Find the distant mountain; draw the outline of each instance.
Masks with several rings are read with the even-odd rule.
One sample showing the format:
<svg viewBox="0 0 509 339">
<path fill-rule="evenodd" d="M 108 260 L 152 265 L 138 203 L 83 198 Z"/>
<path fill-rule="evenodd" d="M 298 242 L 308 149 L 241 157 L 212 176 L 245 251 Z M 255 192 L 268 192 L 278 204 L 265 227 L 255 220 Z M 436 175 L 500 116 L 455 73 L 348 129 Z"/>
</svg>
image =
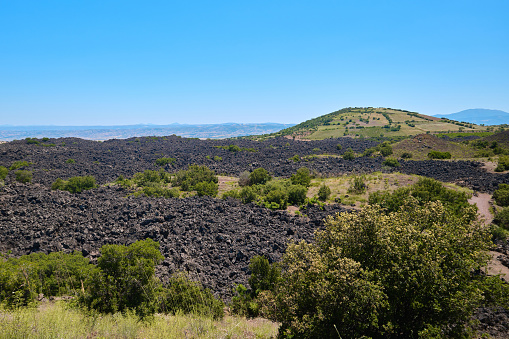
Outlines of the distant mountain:
<svg viewBox="0 0 509 339">
<path fill-rule="evenodd" d="M 500 110 L 482 109 L 468 109 L 456 113 L 436 115 L 438 117 L 442 117 L 458 121 L 462 121 L 477 124 L 492 125 L 509 124 L 509 113 Z"/>
<path fill-rule="evenodd" d="M 185 137 L 194 138 L 225 138 L 273 133 L 289 127 L 294 126 L 294 124 L 262 123 L 225 123 L 223 124 L 212 124 L 194 125 L 182 124 L 160 125 L 143 124 L 137 125 L 115 126 L 22 126 L 0 125 L 0 141 L 8 141 L 18 139 L 24 139 L 28 137 L 42 138 L 77 137 L 92 140 L 125 139 L 124 138 L 147 136 L 165 136 L 174 134 Z"/>
</svg>

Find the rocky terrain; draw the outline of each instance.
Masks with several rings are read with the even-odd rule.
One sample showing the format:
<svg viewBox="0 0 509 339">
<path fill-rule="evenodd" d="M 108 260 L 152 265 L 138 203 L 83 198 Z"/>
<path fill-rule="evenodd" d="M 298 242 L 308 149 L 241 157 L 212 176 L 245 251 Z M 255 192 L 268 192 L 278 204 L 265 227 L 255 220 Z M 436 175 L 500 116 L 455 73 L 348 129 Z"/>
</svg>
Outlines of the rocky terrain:
<svg viewBox="0 0 509 339">
<path fill-rule="evenodd" d="M 195 197 L 184 199 L 170 199 L 126 196 L 128 192 L 118 187 L 105 187 L 73 195 L 65 191 L 53 191 L 41 186 L 16 184 L 0 187 L 0 252 L 5 253 L 10 250 L 16 256 L 42 251 L 47 253 L 55 251 L 81 251 L 83 255 L 94 260 L 98 257 L 100 247 L 106 244 L 129 244 L 142 239 L 150 238 L 160 243 L 160 249 L 165 257 L 163 264 L 159 266 L 158 274 L 163 280 L 178 270 L 188 271 L 192 277 L 223 297 L 229 297 L 234 284 L 247 283 L 249 259 L 256 255 L 264 255 L 271 261 L 279 261 L 288 241 L 311 240 L 314 231 L 323 226 L 323 219 L 328 215 L 345 210 L 339 205 L 326 206 L 324 210 L 312 207 L 305 211 L 308 217 L 295 217 L 283 211 L 274 211 L 251 204 L 245 205 L 237 200 L 223 200 L 206 197 Z"/>
<path fill-rule="evenodd" d="M 241 171 L 250 171 L 262 166 L 275 176 L 289 177 L 299 168 L 304 166 L 321 175 L 332 176 L 347 173 L 367 173 L 377 171 L 399 171 L 404 173 L 428 176 L 446 182 L 455 182 L 482 192 L 492 192 L 501 183 L 509 183 L 509 174 L 489 173 L 483 168 L 481 163 L 473 161 L 440 161 L 436 160 L 416 161 L 400 161 L 402 167 L 394 168 L 382 168 L 383 159 L 362 157 L 351 161 L 342 159 L 341 155 L 350 148 L 359 153 L 370 147 L 376 146 L 376 142 L 361 139 L 345 138 L 329 139 L 305 142 L 279 138 L 261 142 L 246 140 L 203 140 L 182 138 L 175 136 L 166 137 L 149 137 L 120 140 L 114 139 L 102 142 L 71 138 L 51 139 L 39 145 L 29 144 L 24 140 L 0 144 L 0 165 L 8 167 L 15 161 L 25 161 L 33 163 L 25 169 L 33 171 L 33 182 L 49 186 L 58 178 L 66 179 L 74 176 L 93 175 L 100 184 L 114 181 L 119 175 L 130 178 L 133 174 L 149 169 L 156 169 L 155 160 L 162 157 L 171 157 L 176 159 L 175 163 L 165 167 L 166 171 L 173 172 L 186 168 L 190 164 L 206 165 L 217 173 L 238 176 Z M 235 153 L 220 147 L 235 145 L 244 149 Z M 300 161 L 291 160 L 296 154 L 300 157 Z M 76 163 L 67 163 L 68 159 L 73 159 Z M 7 180 L 12 180 L 13 174 Z"/>
<path fill-rule="evenodd" d="M 306 216 L 294 216 L 285 211 L 274 211 L 251 204 L 245 205 L 234 199 L 223 200 L 207 197 L 193 197 L 182 199 L 170 199 L 128 196 L 130 192 L 118 186 L 104 186 L 78 194 L 61 191 L 51 191 L 50 186 L 58 178 L 67 179 L 74 176 L 93 175 L 99 184 L 111 183 L 120 175 L 127 177 L 147 169 L 156 169 L 155 160 L 162 157 L 176 158 L 175 163 L 166 166 L 164 170 L 171 172 L 186 168 L 190 164 L 206 165 L 217 173 L 237 176 L 243 171 L 263 167 L 276 176 L 288 177 L 301 167 L 306 166 L 319 175 L 330 176 L 348 173 L 367 173 L 377 171 L 394 171 L 431 177 L 446 182 L 454 182 L 481 192 L 492 193 L 500 183 L 509 183 L 509 174 L 489 173 L 476 161 L 400 161 L 401 167 L 391 168 L 382 166 L 383 158 L 357 158 L 351 161 L 342 159 L 341 155 L 351 147 L 357 154 L 377 144 L 373 141 L 345 138 L 305 142 L 281 138 L 260 142 L 245 140 L 199 140 L 170 136 L 137 138 L 99 142 L 73 138 L 50 139 L 40 144 L 29 144 L 24 140 L 0 144 L 0 164 L 9 168 L 16 160 L 33 163 L 24 168 L 33 172 L 32 184 L 16 184 L 12 170 L 6 180 L 6 185 L 0 186 L 0 253 L 12 251 L 12 255 L 17 256 L 34 252 L 79 251 L 93 261 L 100 255 L 99 250 L 104 244 L 129 244 L 141 239 L 151 238 L 159 242 L 165 260 L 158 268 L 157 274 L 163 281 L 176 271 L 187 271 L 193 279 L 200 281 L 217 295 L 227 300 L 231 297 L 234 284 L 247 284 L 249 259 L 256 255 L 264 255 L 272 262 L 279 260 L 289 241 L 312 241 L 314 231 L 323 227 L 325 216 L 346 210 L 339 204 L 326 205 L 323 210 L 315 206 L 301 212 Z M 482 321 L 478 328 L 498 339 L 509 330 L 509 315 L 507 310 L 479 309 L 476 318 Z M 509 243 L 503 242 L 495 248 L 504 264 L 509 267 Z M 244 150 L 233 152 L 223 148 L 233 144 Z M 291 160 L 297 154 L 301 161 Z"/>
</svg>

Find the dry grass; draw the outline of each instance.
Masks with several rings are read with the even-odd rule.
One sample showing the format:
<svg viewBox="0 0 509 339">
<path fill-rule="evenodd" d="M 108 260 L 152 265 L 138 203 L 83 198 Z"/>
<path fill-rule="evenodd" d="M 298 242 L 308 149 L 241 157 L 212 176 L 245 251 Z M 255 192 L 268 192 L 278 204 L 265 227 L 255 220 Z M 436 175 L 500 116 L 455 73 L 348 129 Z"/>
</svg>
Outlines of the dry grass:
<svg viewBox="0 0 509 339">
<path fill-rule="evenodd" d="M 244 318 L 227 316 L 222 321 L 215 321 L 209 318 L 191 315 L 177 315 L 173 316 L 157 315 L 149 321 L 142 322 L 132 314 L 120 314 L 97 316 L 88 315 L 76 309 L 69 309 L 62 303 L 51 303 L 39 308 L 28 308 L 12 311 L 0 310 L 0 338 L 114 338 L 272 338 L 277 334 L 278 324 L 264 319 L 254 319 L 248 320 Z"/>
<path fill-rule="evenodd" d="M 331 191 L 329 202 L 333 202 L 336 197 L 341 198 L 342 204 L 346 207 L 359 208 L 367 204 L 368 200 L 369 194 L 373 192 L 382 190 L 393 191 L 401 187 L 409 186 L 416 183 L 421 177 L 417 175 L 411 175 L 399 173 L 389 173 L 373 172 L 375 173 L 361 175 L 366 185 L 366 190 L 360 194 L 349 192 L 349 190 L 353 185 L 355 175 L 344 175 L 340 177 L 313 179 L 307 195 L 310 198 L 317 195 L 320 186 L 323 183 L 330 187 Z M 472 190 L 449 183 L 443 183 L 446 187 L 472 194 Z"/>
</svg>

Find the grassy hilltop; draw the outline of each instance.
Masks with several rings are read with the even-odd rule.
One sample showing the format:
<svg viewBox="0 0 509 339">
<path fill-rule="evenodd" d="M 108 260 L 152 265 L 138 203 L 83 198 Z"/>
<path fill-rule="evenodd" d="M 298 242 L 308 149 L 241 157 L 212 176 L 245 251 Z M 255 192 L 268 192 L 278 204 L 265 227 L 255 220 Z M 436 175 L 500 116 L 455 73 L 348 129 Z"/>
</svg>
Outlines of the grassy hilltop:
<svg viewBox="0 0 509 339">
<path fill-rule="evenodd" d="M 404 110 L 388 108 L 346 108 L 308 120 L 297 125 L 263 137 L 276 137 L 280 136 L 293 137 L 297 139 L 318 140 L 347 136 L 356 137 L 396 137 L 416 135 L 424 133 L 472 132 L 487 131 L 486 127 L 465 122 L 459 122 L 443 118 L 438 118 Z"/>
</svg>

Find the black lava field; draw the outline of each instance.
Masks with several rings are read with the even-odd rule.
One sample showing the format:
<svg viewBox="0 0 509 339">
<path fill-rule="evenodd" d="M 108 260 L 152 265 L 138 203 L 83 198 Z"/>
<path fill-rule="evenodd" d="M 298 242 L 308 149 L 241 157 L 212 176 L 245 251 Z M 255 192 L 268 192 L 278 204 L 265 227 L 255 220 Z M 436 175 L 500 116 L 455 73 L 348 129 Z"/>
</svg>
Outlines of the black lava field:
<svg viewBox="0 0 509 339">
<path fill-rule="evenodd" d="M 317 141 L 298 141 L 282 138 L 259 142 L 247 140 L 200 140 L 169 136 L 136 138 L 99 142 L 72 138 L 50 139 L 40 145 L 28 143 L 24 140 L 0 144 L 0 165 L 10 167 L 15 161 L 28 161 L 30 165 L 22 168 L 33 172 L 32 184 L 15 183 L 12 170 L 0 190 L 0 254 L 11 250 L 13 255 L 18 256 L 34 252 L 79 251 L 94 261 L 99 255 L 99 250 L 103 244 L 129 244 L 141 239 L 151 238 L 158 242 L 165 259 L 156 272 L 163 281 L 176 271 L 187 271 L 193 279 L 200 281 L 217 295 L 227 300 L 231 297 L 234 284 L 247 284 L 249 259 L 256 255 L 264 255 L 271 261 L 279 261 L 289 241 L 312 241 L 314 232 L 324 226 L 324 217 L 347 210 L 340 204 L 326 205 L 324 209 L 310 207 L 303 212 L 307 217 L 294 216 L 284 211 L 276 211 L 230 199 L 225 200 L 207 197 L 193 197 L 181 199 L 170 199 L 128 196 L 130 192 L 118 186 L 104 186 L 78 194 L 51 190 L 51 184 L 58 178 L 67 179 L 74 176 L 93 175 L 100 185 L 115 181 L 120 175 L 128 177 L 148 169 L 159 169 L 155 164 L 156 159 L 163 157 L 175 158 L 176 162 L 164 168 L 169 172 L 175 172 L 191 164 L 206 165 L 218 174 L 235 176 L 262 166 L 275 176 L 288 177 L 304 166 L 322 176 L 333 176 L 351 173 L 389 172 L 394 171 L 431 177 L 446 182 L 454 182 L 481 192 L 492 193 L 500 183 L 509 183 L 509 174 L 488 173 L 478 161 L 400 161 L 401 166 L 395 169 L 382 166 L 383 158 L 360 157 L 350 161 L 342 159 L 341 155 L 350 148 L 358 154 L 376 145 L 374 141 L 346 138 Z M 480 309 L 477 316 L 484 331 L 503 326 L 492 334 L 509 330 L 509 312 Z M 509 254 L 509 245 L 500 243 L 499 252 Z M 233 152 L 222 147 L 236 144 L 242 151 Z M 296 155 L 303 160 L 297 161 L 290 159 Z"/>
</svg>

